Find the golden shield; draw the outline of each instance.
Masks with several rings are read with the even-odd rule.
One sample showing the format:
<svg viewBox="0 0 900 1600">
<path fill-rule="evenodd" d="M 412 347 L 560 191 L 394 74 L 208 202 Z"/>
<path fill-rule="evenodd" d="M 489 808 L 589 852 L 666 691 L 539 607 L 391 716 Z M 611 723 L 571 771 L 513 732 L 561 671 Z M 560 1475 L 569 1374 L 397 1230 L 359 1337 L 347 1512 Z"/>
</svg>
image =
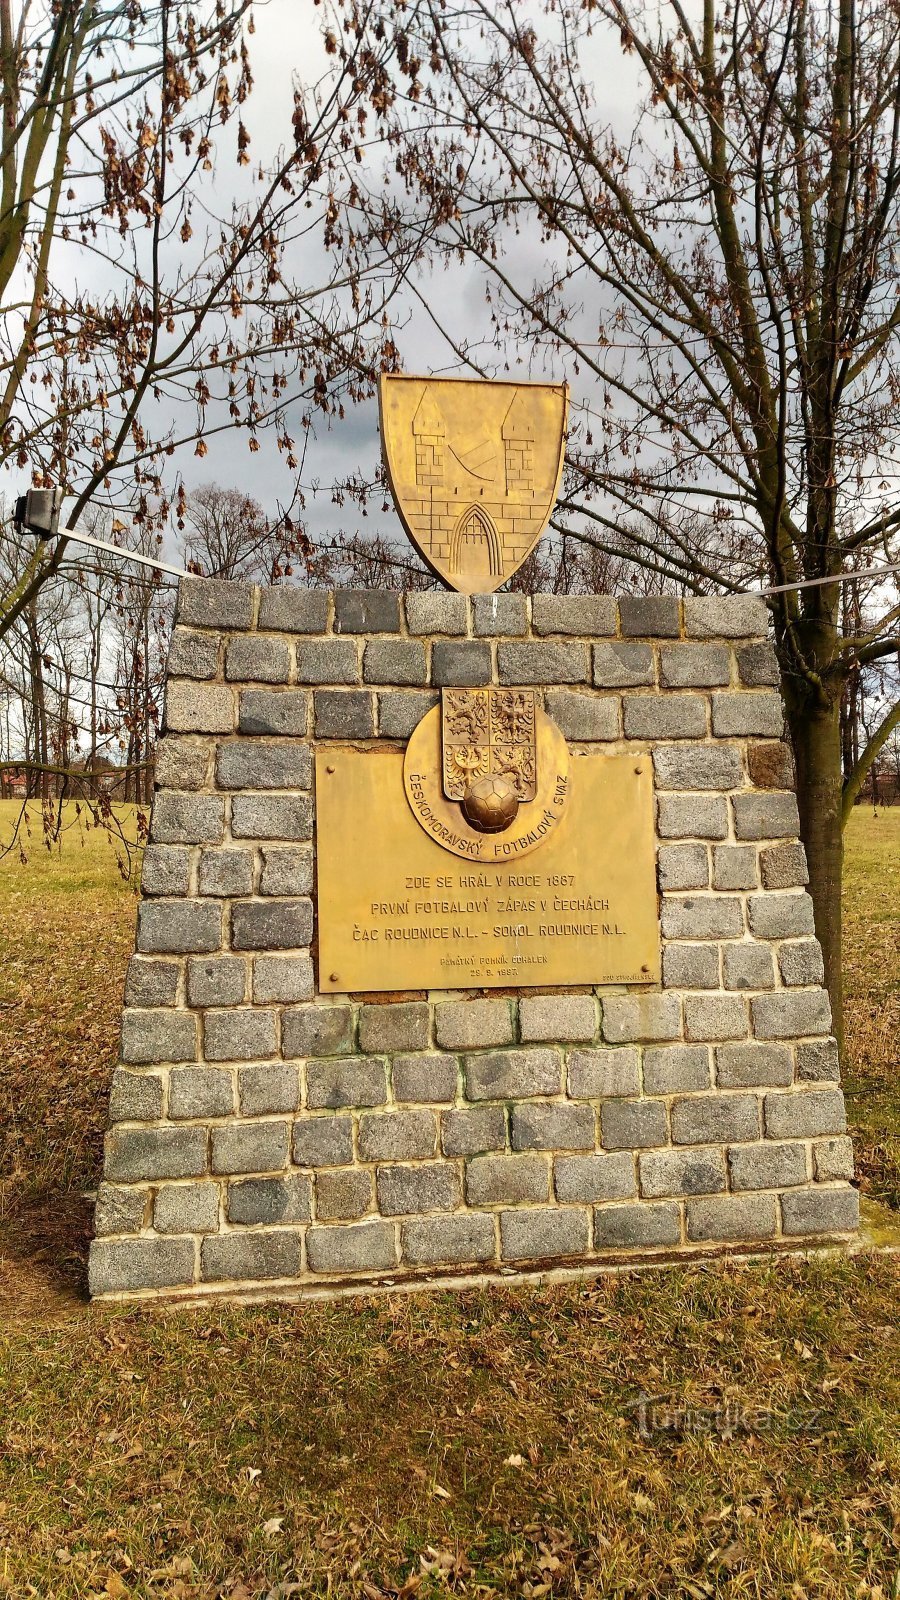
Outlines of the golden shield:
<svg viewBox="0 0 900 1600">
<path fill-rule="evenodd" d="M 443 791 L 448 800 L 461 801 L 469 784 L 480 777 L 501 776 L 509 780 L 519 802 L 534 800 L 536 790 L 535 691 L 528 689 L 485 688 L 445 689 L 442 694 Z"/>
<path fill-rule="evenodd" d="M 449 586 L 463 593 L 489 593 L 508 580 L 534 549 L 553 511 L 562 471 L 569 402 L 568 385 L 418 377 L 383 374 L 378 388 L 384 457 L 391 491 L 407 532 L 428 566 Z"/>
</svg>

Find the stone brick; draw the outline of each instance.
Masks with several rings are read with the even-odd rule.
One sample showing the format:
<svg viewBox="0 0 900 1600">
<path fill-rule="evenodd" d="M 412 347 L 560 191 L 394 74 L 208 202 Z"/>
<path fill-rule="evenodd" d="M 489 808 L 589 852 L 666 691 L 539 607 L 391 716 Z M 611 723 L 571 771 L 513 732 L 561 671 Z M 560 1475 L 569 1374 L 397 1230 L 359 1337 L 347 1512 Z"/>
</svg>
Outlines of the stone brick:
<svg viewBox="0 0 900 1600">
<path fill-rule="evenodd" d="M 799 830 L 799 817 L 795 795 L 791 793 L 761 793 L 748 792 L 734 795 L 732 800 L 735 822 L 735 834 L 738 839 L 764 839 L 796 834 Z"/>
<path fill-rule="evenodd" d="M 358 1219 L 371 1209 L 373 1198 L 373 1181 L 371 1173 L 365 1171 L 340 1169 L 318 1172 L 315 1179 L 316 1209 L 317 1219 L 321 1221 Z"/>
<path fill-rule="evenodd" d="M 554 1164 L 554 1188 L 557 1200 L 563 1203 L 589 1203 L 630 1198 L 637 1195 L 633 1158 L 628 1152 L 610 1154 L 595 1154 L 583 1156 L 565 1155 L 556 1157 Z"/>
<path fill-rule="evenodd" d="M 239 732 L 243 734 L 303 737 L 307 734 L 309 719 L 309 694 L 302 690 L 273 691 L 249 689 L 241 692 L 239 707 Z"/>
<path fill-rule="evenodd" d="M 706 889 L 709 884 L 709 865 L 707 849 L 702 843 L 662 846 L 658 853 L 658 876 L 659 886 L 662 891 L 697 888 Z"/>
<path fill-rule="evenodd" d="M 843 1094 L 837 1088 L 824 1090 L 806 1089 L 791 1092 L 767 1094 L 765 1098 L 765 1123 L 767 1136 L 774 1139 L 785 1138 L 813 1138 L 825 1135 L 846 1133 L 846 1116 Z"/>
<path fill-rule="evenodd" d="M 601 1107 L 602 1143 L 607 1150 L 647 1148 L 666 1144 L 668 1139 L 666 1108 L 661 1100 L 613 1100 Z"/>
<path fill-rule="evenodd" d="M 650 1198 L 702 1195 L 719 1193 L 726 1189 L 726 1178 L 724 1158 L 720 1150 L 671 1149 L 648 1152 L 639 1155 L 639 1169 L 642 1194 Z"/>
<path fill-rule="evenodd" d="M 805 1146 L 798 1143 L 776 1143 L 766 1142 L 733 1147 L 728 1150 L 728 1158 L 732 1188 L 736 1190 L 752 1190 L 782 1188 L 807 1183 Z"/>
<path fill-rule="evenodd" d="M 307 1103 L 311 1109 L 337 1109 L 345 1107 L 371 1107 L 385 1104 L 387 1099 L 386 1068 L 382 1061 L 357 1059 L 345 1061 L 308 1061 L 307 1066 Z"/>
<path fill-rule="evenodd" d="M 311 685 L 354 684 L 359 683 L 359 667 L 357 647 L 354 641 L 349 639 L 326 639 L 298 643 L 296 649 L 297 660 L 296 675 L 298 683 Z"/>
<path fill-rule="evenodd" d="M 127 1072 L 120 1067 L 115 1070 L 112 1081 L 109 1104 L 109 1122 L 131 1121 L 150 1122 L 161 1119 L 163 1103 L 163 1085 L 161 1077 L 155 1074 Z"/>
<path fill-rule="evenodd" d="M 319 1116 L 297 1119 L 293 1125 L 292 1158 L 297 1165 L 314 1168 L 347 1165 L 353 1161 L 352 1117 L 346 1116 Z"/>
<path fill-rule="evenodd" d="M 258 956 L 253 961 L 253 999 L 256 1004 L 278 1003 L 293 1004 L 311 1000 L 314 994 L 314 977 L 312 960 L 309 954 Z"/>
<path fill-rule="evenodd" d="M 688 1201 L 686 1209 L 686 1229 L 688 1238 L 695 1241 L 718 1240 L 767 1239 L 773 1237 L 776 1231 L 776 1201 L 774 1197 L 758 1194 L 724 1196 L 717 1199 L 696 1199 Z"/>
<path fill-rule="evenodd" d="M 381 737 L 402 740 L 408 739 L 424 716 L 438 701 L 438 696 L 433 691 L 389 691 L 378 695 L 378 732 Z"/>
<path fill-rule="evenodd" d="M 548 1159 L 541 1155 L 485 1155 L 476 1156 L 466 1162 L 465 1188 L 467 1201 L 470 1205 L 507 1204 L 525 1201 L 539 1201 L 548 1199 L 550 1182 L 550 1167 Z"/>
<path fill-rule="evenodd" d="M 313 886 L 313 859 L 311 850 L 266 845 L 260 851 L 262 863 L 259 892 L 264 895 L 298 896 L 311 894 Z"/>
<path fill-rule="evenodd" d="M 226 650 L 226 677 L 232 681 L 248 681 L 287 684 L 290 673 L 290 648 L 284 640 L 261 635 L 248 635 L 232 639 Z"/>
<path fill-rule="evenodd" d="M 179 963 L 133 956 L 128 963 L 124 999 L 126 1007 L 142 1007 L 172 1006 L 176 1003 L 180 971 Z"/>
<path fill-rule="evenodd" d="M 230 1222 L 247 1225 L 274 1224 L 281 1222 L 308 1221 L 311 1216 L 311 1180 L 305 1175 L 295 1174 L 285 1178 L 252 1178 L 229 1183 L 227 1195 L 227 1214 Z"/>
<path fill-rule="evenodd" d="M 779 741 L 748 745 L 747 750 L 748 773 L 751 783 L 759 788 L 780 790 L 793 788 L 795 784 L 795 775 L 792 753 L 786 740 L 783 736 Z"/>
<path fill-rule="evenodd" d="M 637 1049 L 608 1047 L 588 1050 L 569 1050 L 567 1060 L 568 1093 L 571 1098 L 592 1100 L 635 1095 L 640 1093 L 640 1054 Z"/>
<path fill-rule="evenodd" d="M 692 1041 L 742 1039 L 748 1034 L 748 1015 L 745 1001 L 739 995 L 687 995 L 684 1001 L 685 1037 Z"/>
<path fill-rule="evenodd" d="M 284 1121 L 250 1121 L 245 1123 L 235 1122 L 229 1125 L 214 1127 L 211 1131 L 211 1171 L 216 1174 L 235 1174 L 280 1171 L 286 1167 L 288 1159 L 288 1124 Z"/>
<path fill-rule="evenodd" d="M 456 1168 L 445 1161 L 419 1163 L 409 1166 L 380 1166 L 376 1174 L 376 1190 L 379 1209 L 384 1216 L 391 1216 L 453 1210 L 460 1202 L 459 1181 Z"/>
<path fill-rule="evenodd" d="M 593 651 L 593 684 L 599 688 L 623 688 L 653 686 L 657 683 L 653 651 L 649 645 L 615 642 L 596 644 Z"/>
<path fill-rule="evenodd" d="M 245 998 L 246 986 L 246 970 L 244 961 L 238 957 L 220 956 L 208 958 L 196 957 L 189 960 L 187 968 L 187 996 L 189 1004 L 196 1007 L 221 1007 L 241 1004 Z"/>
<path fill-rule="evenodd" d="M 498 644 L 498 675 L 500 684 L 542 684 L 553 685 L 573 683 L 586 683 L 590 681 L 589 649 L 585 644 L 572 642 L 514 642 Z"/>
<path fill-rule="evenodd" d="M 752 998 L 751 1005 L 753 1031 L 759 1039 L 788 1039 L 806 1035 L 828 1035 L 831 1030 L 831 1010 L 827 991 L 777 992 Z"/>
<path fill-rule="evenodd" d="M 179 626 L 173 630 L 168 656 L 166 670 L 167 678 L 188 678 L 198 680 L 208 680 L 216 677 L 220 638 L 219 634 L 198 632 Z"/>
<path fill-rule="evenodd" d="M 673 943 L 663 947 L 663 984 L 666 989 L 716 989 L 719 985 L 719 955 L 717 947 L 712 944 Z"/>
<path fill-rule="evenodd" d="M 231 824 L 233 837 L 261 840 L 287 840 L 302 841 L 312 837 L 312 807 L 309 795 L 249 795 L 234 795 L 231 801 Z"/>
<path fill-rule="evenodd" d="M 359 1122 L 358 1145 L 360 1159 L 367 1162 L 380 1161 L 402 1161 L 432 1156 L 436 1153 L 436 1122 L 434 1113 L 426 1110 L 362 1115 Z"/>
<path fill-rule="evenodd" d="M 556 1050 L 531 1048 L 505 1051 L 493 1051 L 464 1057 L 465 1091 L 468 1100 L 502 1100 L 559 1094 L 562 1086 L 562 1060 Z"/>
<path fill-rule="evenodd" d="M 507 1000 L 471 1000 L 439 1003 L 435 1011 L 437 1044 L 448 1049 L 469 1049 L 509 1044 L 513 1038 L 513 1027 L 510 1005 Z"/>
<path fill-rule="evenodd" d="M 320 689 L 315 691 L 315 732 L 317 738 L 372 738 L 375 732 L 374 699 L 370 692 L 361 690 L 336 690 Z"/>
<path fill-rule="evenodd" d="M 260 628 L 303 634 L 325 632 L 327 628 L 330 597 L 328 591 L 305 589 L 293 586 L 262 588 L 260 592 L 259 623 Z"/>
<path fill-rule="evenodd" d="M 520 593 L 495 593 L 475 595 L 472 600 L 474 634 L 481 636 L 524 636 L 528 630 L 528 611 L 526 597 Z"/>
<path fill-rule="evenodd" d="M 190 1239 L 169 1239 L 143 1238 L 126 1240 L 95 1240 L 91 1247 L 89 1262 L 89 1293 L 94 1297 L 190 1284 L 194 1275 L 194 1245 Z"/>
<path fill-rule="evenodd" d="M 671 1111 L 672 1141 L 678 1145 L 735 1143 L 760 1139 L 759 1104 L 756 1097 L 750 1094 L 724 1094 L 710 1093 L 690 1096 L 674 1101 Z"/>
<path fill-rule="evenodd" d="M 396 1056 L 391 1066 L 394 1095 L 397 1100 L 403 1102 L 431 1103 L 452 1101 L 456 1096 L 459 1066 L 456 1056 L 439 1053 Z"/>
<path fill-rule="evenodd" d="M 681 630 L 681 603 L 677 597 L 667 596 L 624 596 L 619 597 L 619 611 L 622 634 L 627 637 L 678 637 Z"/>
<path fill-rule="evenodd" d="M 181 579 L 178 588 L 176 618 L 179 623 L 211 628 L 246 629 L 252 625 L 255 588 L 251 584 L 226 580 L 191 577 Z"/>
<path fill-rule="evenodd" d="M 739 787 L 744 780 L 740 751 L 735 746 L 699 744 L 661 746 L 653 752 L 657 788 L 667 790 L 721 790 Z"/>
<path fill-rule="evenodd" d="M 334 595 L 334 633 L 366 634 L 371 633 L 396 633 L 400 631 L 400 597 L 397 593 L 374 589 L 362 590 L 337 590 Z"/>
<path fill-rule="evenodd" d="M 835 1038 L 827 1038 L 811 1042 L 798 1044 L 796 1048 L 797 1077 L 801 1081 L 823 1082 L 839 1080 L 840 1070 L 837 1044 Z"/>
<path fill-rule="evenodd" d="M 380 639 L 369 641 L 365 646 L 363 664 L 363 678 L 366 683 L 420 686 L 428 682 L 426 659 L 424 646 L 418 641 L 409 639 Z"/>
<path fill-rule="evenodd" d="M 151 1193 L 149 1189 L 130 1186 L 121 1187 L 101 1182 L 98 1190 L 93 1219 L 95 1237 L 136 1233 L 145 1225 L 149 1208 Z"/>
<path fill-rule="evenodd" d="M 530 995 L 519 998 L 520 1033 L 523 1042 L 591 1042 L 598 1029 L 597 1006 L 593 995 Z"/>
<path fill-rule="evenodd" d="M 756 849 L 749 845 L 720 845 L 715 848 L 713 854 L 713 887 L 718 890 L 736 890 L 757 888 L 759 881 Z"/>
<path fill-rule="evenodd" d="M 660 680 L 662 685 L 671 688 L 710 687 L 726 685 L 730 682 L 730 652 L 726 646 L 714 644 L 699 644 L 681 643 L 673 645 L 663 646 L 660 652 Z"/>
<path fill-rule="evenodd" d="M 404 602 L 408 631 L 415 635 L 465 635 L 467 630 L 467 603 L 465 595 L 454 593 L 430 592 L 414 592 L 406 594 Z"/>
<path fill-rule="evenodd" d="M 713 939 L 739 937 L 744 931 L 742 906 L 738 898 L 719 895 L 712 896 L 666 897 L 661 906 L 661 926 L 663 939 Z"/>
<path fill-rule="evenodd" d="M 122 1019 L 121 1050 L 122 1060 L 128 1064 L 193 1061 L 197 1054 L 197 1034 L 195 1017 L 185 1012 L 161 1009 L 157 1010 L 125 1010 Z"/>
<path fill-rule="evenodd" d="M 859 1193 L 848 1185 L 832 1189 L 800 1190 L 782 1196 L 781 1203 L 783 1232 L 790 1236 L 836 1233 L 840 1234 L 856 1232 L 859 1226 Z"/>
<path fill-rule="evenodd" d="M 228 1009 L 207 1011 L 204 1017 L 204 1054 L 209 1061 L 234 1061 L 251 1060 L 276 1055 L 278 1048 L 278 1019 L 275 1010 Z"/>
<path fill-rule="evenodd" d="M 703 638 L 741 638 L 766 635 L 768 628 L 768 611 L 764 598 L 746 593 L 742 595 L 699 597 L 690 597 L 685 600 L 685 631 L 688 636 Z"/>
<path fill-rule="evenodd" d="M 325 1274 L 333 1272 L 348 1273 L 377 1271 L 392 1268 L 397 1260 L 394 1228 L 384 1221 L 375 1220 L 346 1226 L 312 1226 L 307 1233 L 307 1255 L 311 1271 Z"/>
<path fill-rule="evenodd" d="M 721 1045 L 716 1052 L 716 1079 L 719 1087 L 729 1089 L 786 1086 L 792 1083 L 792 1066 L 790 1050 L 785 1046 L 778 1044 L 765 1044 L 754 1041 L 742 1044 Z"/>
<path fill-rule="evenodd" d="M 807 885 L 809 880 L 805 850 L 801 843 L 770 845 L 759 852 L 763 887 L 769 890 L 784 889 Z"/>
<path fill-rule="evenodd" d="M 707 730 L 707 706 L 704 697 L 688 692 L 675 694 L 626 694 L 623 699 L 625 737 L 631 739 L 651 740 L 662 739 L 703 739 Z"/>
<path fill-rule="evenodd" d="M 283 1048 L 286 1056 L 332 1056 L 345 1054 L 352 1048 L 353 1016 L 351 1008 L 345 1005 L 324 1006 L 320 1005 L 306 1005 L 284 1012 L 282 1026 Z M 368 1070 L 370 1064 L 362 1063 L 364 1070 Z"/>
<path fill-rule="evenodd" d="M 309 789 L 312 776 L 312 760 L 309 746 L 294 740 L 238 740 L 219 745 L 216 762 L 216 780 L 219 787 L 226 789 Z"/>
<path fill-rule="evenodd" d="M 313 925 L 312 901 L 307 898 L 291 899 L 250 900 L 234 902 L 231 911 L 231 942 L 234 950 L 294 950 L 309 946 L 312 937 Z"/>
<path fill-rule="evenodd" d="M 515 1105 L 510 1111 L 511 1144 L 514 1151 L 547 1150 L 592 1150 L 595 1145 L 595 1115 L 592 1106 L 560 1103 L 539 1105 Z"/>
<path fill-rule="evenodd" d="M 731 990 L 747 990 L 770 989 L 774 986 L 774 968 L 771 948 L 766 944 L 748 942 L 723 945 L 725 987 Z"/>
<path fill-rule="evenodd" d="M 710 1085 L 709 1051 L 704 1046 L 692 1045 L 675 1045 L 649 1048 L 644 1051 L 644 1089 L 647 1094 L 666 1095 L 679 1092 L 708 1089 Z"/>
<path fill-rule="evenodd" d="M 848 1136 L 822 1139 L 814 1144 L 813 1151 L 816 1181 L 823 1182 L 845 1179 L 850 1181 L 854 1174 L 854 1162 L 852 1142 Z"/>
<path fill-rule="evenodd" d="M 761 736 L 779 737 L 783 731 L 784 713 L 779 695 L 765 691 L 741 691 L 736 693 L 728 692 L 714 693 L 712 697 L 712 729 L 715 736 L 723 738 Z"/>
<path fill-rule="evenodd" d="M 230 1116 L 234 1111 L 234 1088 L 230 1073 L 208 1066 L 197 1066 L 173 1071 L 170 1076 L 168 1105 L 170 1119 L 181 1120 Z"/>
<path fill-rule="evenodd" d="M 608 1043 L 655 1042 L 678 1038 L 681 1032 L 681 1005 L 678 997 L 670 994 L 648 993 L 635 995 L 609 995 L 604 998 L 602 1008 L 602 1021 L 603 1037 Z"/>
<path fill-rule="evenodd" d="M 431 658 L 431 679 L 434 686 L 462 687 L 490 684 L 492 675 L 491 647 L 487 641 L 466 640 L 462 641 L 436 641 L 432 647 Z"/>
<path fill-rule="evenodd" d="M 600 595 L 560 595 L 540 594 L 532 597 L 532 626 L 535 633 L 540 635 L 559 634 L 593 637 L 616 634 L 617 610 L 615 597 Z"/>
<path fill-rule="evenodd" d="M 195 791 L 205 786 L 213 744 L 211 740 L 176 738 L 170 735 L 157 743 L 155 751 L 155 781 L 158 789 L 172 789 L 182 791 Z"/>
<path fill-rule="evenodd" d="M 151 838 L 158 844 L 215 844 L 222 840 L 224 832 L 224 800 L 218 796 L 186 794 L 166 790 L 158 794 L 154 803 L 151 822 Z"/>
<path fill-rule="evenodd" d="M 465 1110 L 451 1110 L 441 1114 L 441 1142 L 443 1153 L 448 1156 L 469 1156 L 504 1149 L 506 1144 L 506 1115 L 504 1106 L 487 1105 Z"/>
<path fill-rule="evenodd" d="M 176 895 L 185 896 L 189 893 L 190 875 L 190 851 L 184 846 L 158 844 L 149 844 L 144 851 L 141 875 L 141 888 L 144 895 Z"/>
<path fill-rule="evenodd" d="M 767 641 L 761 641 L 757 643 L 740 646 L 736 652 L 738 670 L 741 681 L 745 686 L 753 688 L 780 687 L 780 673 L 777 659 L 773 646 Z"/>
<path fill-rule="evenodd" d="M 104 1176 L 112 1182 L 145 1182 L 159 1179 L 198 1176 L 206 1171 L 207 1130 L 199 1127 L 164 1127 L 143 1129 L 117 1128 L 107 1137 Z"/>
<path fill-rule="evenodd" d="M 597 1208 L 594 1212 L 594 1242 L 597 1250 L 632 1249 L 671 1246 L 679 1244 L 681 1235 L 680 1208 L 676 1203 L 656 1203 L 638 1202 Z"/>
<path fill-rule="evenodd" d="M 495 1255 L 494 1223 L 490 1216 L 477 1213 L 404 1222 L 401 1226 L 401 1246 L 403 1259 L 412 1265 L 478 1262 L 490 1261 Z"/>
<path fill-rule="evenodd" d="M 298 1231 L 284 1228 L 278 1230 L 226 1234 L 204 1238 L 201 1245 L 201 1276 L 206 1281 L 214 1282 L 289 1279 L 299 1276 L 301 1264 L 300 1235 Z"/>
<path fill-rule="evenodd" d="M 219 849 L 202 851 L 200 862 L 198 887 L 201 895 L 206 895 L 227 897 L 252 893 L 253 863 L 252 851 L 246 850 Z"/>
<path fill-rule="evenodd" d="M 286 1113 L 295 1111 L 299 1104 L 299 1080 L 297 1064 L 273 1062 L 244 1067 L 239 1070 L 238 1079 L 239 1102 L 241 1114 L 248 1117 L 276 1113 Z"/>
<path fill-rule="evenodd" d="M 219 1226 L 219 1189 L 215 1183 L 164 1184 L 156 1193 L 153 1211 L 153 1226 L 158 1233 L 165 1234 L 214 1232 Z"/>
<path fill-rule="evenodd" d="M 727 836 L 728 828 L 728 806 L 725 796 L 700 795 L 695 794 L 662 794 L 657 799 L 658 819 L 658 831 L 660 838 L 694 838 L 721 839 Z"/>
<path fill-rule="evenodd" d="M 202 685 L 193 682 L 170 680 L 166 688 L 164 726 L 167 731 L 191 733 L 231 733 L 234 727 L 234 698 L 232 690 L 225 686 Z"/>
<path fill-rule="evenodd" d="M 431 1013 L 426 1002 L 363 1005 L 359 1015 L 359 1047 L 362 1052 L 374 1054 L 428 1049 Z"/>
<path fill-rule="evenodd" d="M 619 738 L 620 705 L 618 697 L 600 696 L 561 690 L 548 690 L 545 699 L 546 711 L 567 739 L 584 742 L 612 741 Z"/>
<path fill-rule="evenodd" d="M 783 982 L 787 986 L 821 985 L 824 981 L 824 967 L 821 947 L 817 939 L 808 939 L 800 941 L 782 944 L 778 953 L 778 962 Z"/>
<path fill-rule="evenodd" d="M 500 1218 L 501 1256 L 505 1261 L 534 1260 L 573 1257 L 584 1253 L 590 1246 L 590 1227 L 588 1214 L 583 1210 L 572 1207 L 557 1206 L 538 1209 L 521 1209 L 502 1213 Z"/>
</svg>

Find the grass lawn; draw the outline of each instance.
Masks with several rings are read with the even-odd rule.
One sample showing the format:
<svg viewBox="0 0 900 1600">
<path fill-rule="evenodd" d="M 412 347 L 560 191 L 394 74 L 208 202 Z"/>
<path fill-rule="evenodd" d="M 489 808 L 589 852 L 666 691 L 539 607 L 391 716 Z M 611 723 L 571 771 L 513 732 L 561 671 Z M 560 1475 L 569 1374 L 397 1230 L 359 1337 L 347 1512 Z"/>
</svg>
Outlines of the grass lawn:
<svg viewBox="0 0 900 1600">
<path fill-rule="evenodd" d="M 82 1274 L 90 1211 L 81 1191 L 94 1188 L 136 899 L 105 838 L 72 825 L 59 852 L 44 849 L 36 818 L 24 865 L 11 854 L 0 865 L 0 1596 L 220 1598 L 518 1596 L 748 1596 L 808 1600 L 900 1598 L 900 1258 L 885 1256 L 654 1272 L 553 1289 L 370 1298 L 290 1308 L 222 1307 L 153 1313 L 84 1306 Z M 900 1207 L 900 814 L 856 812 L 849 832 L 846 886 L 849 1099 L 864 1188 Z M 641 1429 L 640 1394 L 665 1395 L 670 1413 Z M 0 805 L 1 843 L 15 810 Z"/>
</svg>

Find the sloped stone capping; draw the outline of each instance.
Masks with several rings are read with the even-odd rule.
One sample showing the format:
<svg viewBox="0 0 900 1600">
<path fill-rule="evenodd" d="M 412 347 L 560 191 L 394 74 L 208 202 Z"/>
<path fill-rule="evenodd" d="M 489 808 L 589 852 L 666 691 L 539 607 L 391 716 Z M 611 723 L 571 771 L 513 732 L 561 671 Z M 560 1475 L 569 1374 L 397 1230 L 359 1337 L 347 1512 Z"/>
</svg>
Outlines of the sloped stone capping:
<svg viewBox="0 0 900 1600">
<path fill-rule="evenodd" d="M 334 593 L 190 580 L 181 586 L 135 949 L 127 974 L 120 1063 L 115 1074 L 89 1270 L 95 1297 L 335 1289 L 352 1284 L 471 1277 L 735 1248 L 773 1248 L 853 1234 L 859 1216 L 836 1050 L 817 943 L 765 607 L 757 598 L 706 599 Z M 651 753 L 655 775 L 662 986 L 621 990 L 327 998 L 316 992 L 315 744 L 325 740 L 402 744 L 444 686 L 491 682 L 533 684 L 570 742 L 585 751 Z"/>
</svg>

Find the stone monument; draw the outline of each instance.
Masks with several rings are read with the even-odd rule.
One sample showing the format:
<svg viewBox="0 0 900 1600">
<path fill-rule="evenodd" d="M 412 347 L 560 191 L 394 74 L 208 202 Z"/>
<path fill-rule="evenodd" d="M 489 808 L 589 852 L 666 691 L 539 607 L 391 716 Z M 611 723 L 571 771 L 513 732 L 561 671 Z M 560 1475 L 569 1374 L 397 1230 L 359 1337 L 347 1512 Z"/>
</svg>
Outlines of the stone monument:
<svg viewBox="0 0 900 1600">
<path fill-rule="evenodd" d="M 567 408 L 565 387 L 389 377 L 381 386 L 385 458 L 406 529 L 451 592 L 318 591 L 193 579 L 182 583 L 168 665 L 165 723 L 125 1008 L 89 1272 L 94 1297 L 296 1296 L 592 1271 L 606 1265 L 844 1242 L 858 1227 L 858 1204 L 820 949 L 814 931 L 776 668 L 763 600 L 495 594 L 540 538 L 558 490 Z"/>
</svg>

